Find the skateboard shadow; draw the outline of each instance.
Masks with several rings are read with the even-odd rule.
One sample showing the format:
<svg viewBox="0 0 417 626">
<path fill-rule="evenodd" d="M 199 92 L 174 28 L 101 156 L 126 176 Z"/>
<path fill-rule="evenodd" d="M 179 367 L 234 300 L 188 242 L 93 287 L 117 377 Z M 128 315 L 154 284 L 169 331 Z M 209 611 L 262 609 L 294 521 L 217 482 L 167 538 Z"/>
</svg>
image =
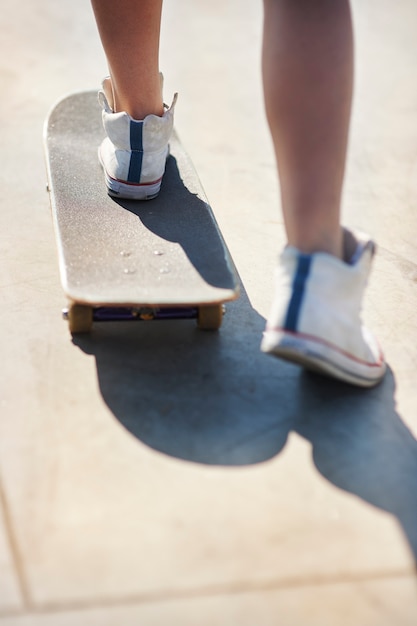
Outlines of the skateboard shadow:
<svg viewBox="0 0 417 626">
<path fill-rule="evenodd" d="M 183 183 L 175 157 L 171 155 L 167 160 L 165 174 L 159 195 L 150 202 L 141 202 L 112 198 L 117 204 L 137 216 L 148 230 L 164 240 L 179 244 L 190 262 L 205 281 L 215 287 L 227 289 L 234 289 L 234 277 L 225 259 L 221 236 L 211 216 L 206 204 Z"/>
<path fill-rule="evenodd" d="M 159 452 L 193 463 L 227 466 L 239 466 L 261 463 L 278 456 L 285 446 L 290 433 L 296 433 L 311 444 L 312 456 L 317 469 L 330 483 L 393 515 L 400 524 L 417 560 L 417 441 L 395 410 L 395 378 L 390 370 L 382 384 L 371 390 L 361 390 L 305 372 L 295 366 L 267 357 L 259 352 L 259 342 L 265 320 L 253 310 L 242 289 L 242 297 L 229 305 L 221 332 L 215 333 L 193 330 L 192 322 L 112 323 L 98 325 L 91 335 L 73 340 L 82 351 L 95 356 L 100 390 L 105 402 L 117 420 L 132 436 Z"/>
</svg>

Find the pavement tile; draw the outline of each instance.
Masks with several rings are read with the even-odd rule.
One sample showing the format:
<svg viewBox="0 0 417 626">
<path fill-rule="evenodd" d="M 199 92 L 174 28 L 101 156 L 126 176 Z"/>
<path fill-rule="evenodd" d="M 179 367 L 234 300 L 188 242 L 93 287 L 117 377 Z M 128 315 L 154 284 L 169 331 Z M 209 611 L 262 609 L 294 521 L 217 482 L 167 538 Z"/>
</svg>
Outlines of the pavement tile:
<svg viewBox="0 0 417 626">
<path fill-rule="evenodd" d="M 77 367 L 86 384 L 75 399 L 70 388 L 71 374 L 54 360 L 55 374 L 68 381 L 68 389 L 54 410 L 45 412 L 45 402 L 22 425 L 15 419 L 9 434 L 16 443 L 11 451 L 1 450 L 5 477 L 15 483 L 10 502 L 33 600 L 36 605 L 161 592 L 192 592 L 207 587 L 238 583 L 259 584 L 265 581 L 312 580 L 318 577 L 370 576 L 381 571 L 412 571 L 413 563 L 405 532 L 412 533 L 404 516 L 402 529 L 395 515 L 381 512 L 366 502 L 374 498 L 377 506 L 398 506 L 397 516 L 409 495 L 407 483 L 398 492 L 394 503 L 376 487 L 387 479 L 397 483 L 397 475 L 391 471 L 360 481 L 353 466 L 358 465 L 358 472 L 381 470 L 361 456 L 350 458 L 342 449 L 349 440 L 341 423 L 323 438 L 311 433 L 310 419 L 299 428 L 302 435 L 290 434 L 280 421 L 270 425 L 263 423 L 261 429 L 238 421 L 232 405 L 223 416 L 215 412 L 220 406 L 208 406 L 208 415 L 197 409 L 201 403 L 201 378 L 164 378 L 164 393 L 152 412 L 142 411 L 142 401 L 149 402 L 146 388 L 154 395 L 149 377 L 136 398 L 136 415 L 121 416 L 123 425 L 106 408 L 94 388 L 94 363 L 80 352 Z M 194 461 L 216 459 L 241 464 L 245 458 L 277 456 L 270 461 L 247 466 L 210 467 Z M 153 450 L 128 433 L 138 428 L 143 438 L 172 452 L 172 456 Z M 48 375 L 46 389 L 38 381 L 38 393 L 57 401 L 50 386 L 57 379 Z M 173 406 L 173 388 L 182 388 L 188 399 L 180 398 L 183 416 Z M 343 488 L 356 491 L 365 501 L 348 495 L 321 478 L 317 470 Z M 67 402 L 73 411 L 64 417 L 58 408 Z M 173 458 L 174 453 L 186 455 L 195 462 Z M 207 406 L 211 401 L 207 395 L 202 399 Z M 330 451 L 333 446 L 342 462 Z M 111 393 L 125 393 L 116 387 Z"/>
</svg>

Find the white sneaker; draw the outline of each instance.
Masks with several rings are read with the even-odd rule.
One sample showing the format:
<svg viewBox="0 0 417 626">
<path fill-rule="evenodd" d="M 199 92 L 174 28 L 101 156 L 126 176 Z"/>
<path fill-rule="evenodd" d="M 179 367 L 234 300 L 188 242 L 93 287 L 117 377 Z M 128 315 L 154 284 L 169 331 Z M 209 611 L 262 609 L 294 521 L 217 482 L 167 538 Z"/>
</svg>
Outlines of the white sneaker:
<svg viewBox="0 0 417 626">
<path fill-rule="evenodd" d="M 376 245 L 370 240 L 345 230 L 345 239 L 356 239 L 356 250 L 348 263 L 326 253 L 303 254 L 293 247 L 287 247 L 283 252 L 277 274 L 276 294 L 261 346 L 262 351 L 302 365 L 308 368 L 358 386 L 369 387 L 377 384 L 383 378 L 386 368 L 384 358 L 376 339 L 362 324 L 360 314 L 362 298 L 369 274 Z"/>
<path fill-rule="evenodd" d="M 104 171 L 109 195 L 127 199 L 140 200 L 147 200 L 156 197 L 159 193 L 169 150 L 168 143 L 173 129 L 174 111 L 177 98 L 175 93 L 171 106 L 167 108 L 162 117 L 155 115 L 147 115 L 144 120 L 136 120 L 124 112 L 114 113 L 112 107 L 110 79 L 106 79 L 103 83 L 103 87 L 99 94 L 99 100 L 103 108 L 102 117 L 104 126 L 107 136 L 102 143 L 99 149 L 99 159 Z"/>
</svg>

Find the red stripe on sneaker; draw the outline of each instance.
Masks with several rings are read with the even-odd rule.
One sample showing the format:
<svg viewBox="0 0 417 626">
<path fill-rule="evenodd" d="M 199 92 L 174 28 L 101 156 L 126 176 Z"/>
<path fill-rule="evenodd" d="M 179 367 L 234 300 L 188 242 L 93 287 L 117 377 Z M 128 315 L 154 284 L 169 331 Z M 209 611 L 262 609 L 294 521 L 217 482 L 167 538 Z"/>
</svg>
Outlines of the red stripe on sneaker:
<svg viewBox="0 0 417 626">
<path fill-rule="evenodd" d="M 278 327 L 280 328 L 267 328 L 267 331 L 278 332 L 282 332 L 289 335 L 296 337 L 304 338 L 311 341 L 327 346 L 332 349 L 336 351 L 355 362 L 365 365 L 369 367 L 380 367 L 384 362 L 384 357 L 382 351 L 378 345 L 379 355 L 377 363 L 370 362 L 360 359 L 356 357 L 350 353 L 327 341 L 323 339 L 319 338 L 315 336 L 303 333 L 295 332 L 290 331 L 284 328 Z"/>
<path fill-rule="evenodd" d="M 118 179 L 112 178 L 114 177 L 109 176 L 110 179 L 116 182 L 133 187 L 142 187 L 149 186 L 157 184 L 162 181 L 162 176 L 158 179 L 154 181 L 143 183 L 132 183 L 124 180 Z"/>
</svg>

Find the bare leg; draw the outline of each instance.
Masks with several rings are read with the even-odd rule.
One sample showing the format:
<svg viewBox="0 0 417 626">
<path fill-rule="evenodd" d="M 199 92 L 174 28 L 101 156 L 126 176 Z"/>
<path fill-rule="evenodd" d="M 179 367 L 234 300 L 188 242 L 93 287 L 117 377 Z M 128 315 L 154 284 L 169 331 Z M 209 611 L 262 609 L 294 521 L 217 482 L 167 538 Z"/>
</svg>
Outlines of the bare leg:
<svg viewBox="0 0 417 626">
<path fill-rule="evenodd" d="M 163 115 L 163 106 L 159 74 L 159 43 L 162 0 L 91 0 L 104 50 L 107 58 L 113 86 L 113 105 L 115 111 L 125 111 L 135 119 L 141 120 L 148 114 Z"/>
<path fill-rule="evenodd" d="M 351 107 L 353 75 L 353 40 L 349 0 L 264 0 L 263 78 L 266 110 L 276 154 L 282 194 L 282 205 L 289 244 L 306 253 L 325 251 L 340 257 L 342 253 L 342 239 L 340 223 L 340 208 Z"/>
</svg>

